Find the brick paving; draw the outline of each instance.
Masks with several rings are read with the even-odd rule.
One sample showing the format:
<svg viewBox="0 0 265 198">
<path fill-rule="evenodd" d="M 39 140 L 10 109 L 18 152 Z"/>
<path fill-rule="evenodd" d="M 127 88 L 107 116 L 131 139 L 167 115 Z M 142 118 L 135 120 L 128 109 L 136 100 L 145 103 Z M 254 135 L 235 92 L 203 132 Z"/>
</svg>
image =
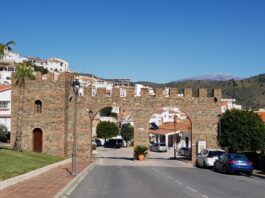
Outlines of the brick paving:
<svg viewBox="0 0 265 198">
<path fill-rule="evenodd" d="M 53 197 L 73 179 L 73 178 L 70 173 L 71 169 L 71 163 L 64 165 L 52 169 L 48 171 L 37 176 L 31 178 L 25 181 L 9 187 L 1 191 L 0 192 L 0 198 L 46 198 Z M 83 170 L 90 164 L 94 161 L 91 160 L 89 161 L 78 161 L 77 164 L 77 173 L 79 173 Z"/>
</svg>

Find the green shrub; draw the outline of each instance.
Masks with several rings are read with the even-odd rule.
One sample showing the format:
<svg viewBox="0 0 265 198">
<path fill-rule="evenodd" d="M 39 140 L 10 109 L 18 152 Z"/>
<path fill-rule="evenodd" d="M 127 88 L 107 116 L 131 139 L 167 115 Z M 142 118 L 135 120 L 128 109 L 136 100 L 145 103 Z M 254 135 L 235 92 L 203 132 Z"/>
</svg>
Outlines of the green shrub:
<svg viewBox="0 0 265 198">
<path fill-rule="evenodd" d="M 139 145 L 134 148 L 134 152 L 135 156 L 144 155 L 146 155 L 148 152 L 148 147 L 147 147 L 143 145 Z"/>
<path fill-rule="evenodd" d="M 4 125 L 0 125 L 0 142 L 7 142 L 7 129 Z"/>
</svg>

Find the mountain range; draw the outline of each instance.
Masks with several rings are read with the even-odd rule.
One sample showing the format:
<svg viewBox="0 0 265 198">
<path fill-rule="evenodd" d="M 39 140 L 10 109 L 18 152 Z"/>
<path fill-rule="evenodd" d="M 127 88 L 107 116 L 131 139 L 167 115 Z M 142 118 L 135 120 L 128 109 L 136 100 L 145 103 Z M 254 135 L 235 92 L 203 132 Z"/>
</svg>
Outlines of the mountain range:
<svg viewBox="0 0 265 198">
<path fill-rule="evenodd" d="M 188 78 L 185 78 L 173 81 L 174 82 L 178 82 L 192 80 L 200 80 L 217 81 L 225 81 L 233 79 L 236 80 L 241 80 L 241 78 L 236 76 L 230 75 L 232 74 L 219 73 L 217 74 L 213 74 L 201 75 Z"/>
<path fill-rule="evenodd" d="M 137 83 L 141 84 L 155 88 L 156 87 L 171 87 L 178 88 L 181 94 L 184 88 L 193 88 L 193 95 L 196 96 L 198 88 L 207 88 L 209 97 L 211 94 L 211 90 L 215 88 L 221 88 L 223 93 L 223 98 L 235 98 L 237 104 L 241 104 L 244 109 L 257 110 L 261 108 L 265 108 L 265 73 L 258 75 L 243 79 L 238 78 L 231 75 L 222 74 L 212 75 L 199 76 L 170 82 L 162 84 L 150 82 L 146 82 L 142 81 Z"/>
</svg>

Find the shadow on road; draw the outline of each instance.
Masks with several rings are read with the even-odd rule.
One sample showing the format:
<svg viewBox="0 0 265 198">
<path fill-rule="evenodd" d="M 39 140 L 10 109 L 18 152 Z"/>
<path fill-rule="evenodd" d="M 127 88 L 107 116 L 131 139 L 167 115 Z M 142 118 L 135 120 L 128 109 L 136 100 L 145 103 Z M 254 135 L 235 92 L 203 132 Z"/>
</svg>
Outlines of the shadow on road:
<svg viewBox="0 0 265 198">
<path fill-rule="evenodd" d="M 98 158 L 109 159 L 118 159 L 131 160 L 131 161 L 135 159 L 132 157 L 100 157 Z"/>
</svg>

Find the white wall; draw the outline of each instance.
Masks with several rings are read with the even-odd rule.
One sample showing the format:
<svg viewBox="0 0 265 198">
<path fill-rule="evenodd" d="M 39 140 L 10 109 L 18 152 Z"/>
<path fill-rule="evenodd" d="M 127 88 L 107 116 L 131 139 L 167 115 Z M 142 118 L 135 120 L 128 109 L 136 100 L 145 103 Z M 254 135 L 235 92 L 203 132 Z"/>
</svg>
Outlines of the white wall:
<svg viewBox="0 0 265 198">
<path fill-rule="evenodd" d="M 0 71 L 0 84 L 9 84 L 10 85 L 11 84 L 11 80 L 12 72 L 8 71 Z"/>
<path fill-rule="evenodd" d="M 51 72 L 57 72 L 55 71 L 62 72 L 68 71 L 69 67 L 68 69 L 69 65 L 68 62 L 65 61 L 61 59 L 57 58 L 52 58 L 44 60 L 38 59 L 33 60 L 33 62 L 36 66 L 40 66 L 45 68 L 46 69 Z"/>
<path fill-rule="evenodd" d="M 20 56 L 17 52 L 5 50 L 4 53 L 3 60 L 12 61 L 16 62 L 17 63 L 22 63 L 24 61 L 28 60 L 27 58 L 23 57 Z"/>
<path fill-rule="evenodd" d="M 6 126 L 9 131 L 11 130 L 11 91 L 10 89 L 5 91 L 0 92 L 0 101 L 8 101 L 8 104 L 7 109 L 1 109 L 0 107 L 0 123 Z"/>
</svg>

